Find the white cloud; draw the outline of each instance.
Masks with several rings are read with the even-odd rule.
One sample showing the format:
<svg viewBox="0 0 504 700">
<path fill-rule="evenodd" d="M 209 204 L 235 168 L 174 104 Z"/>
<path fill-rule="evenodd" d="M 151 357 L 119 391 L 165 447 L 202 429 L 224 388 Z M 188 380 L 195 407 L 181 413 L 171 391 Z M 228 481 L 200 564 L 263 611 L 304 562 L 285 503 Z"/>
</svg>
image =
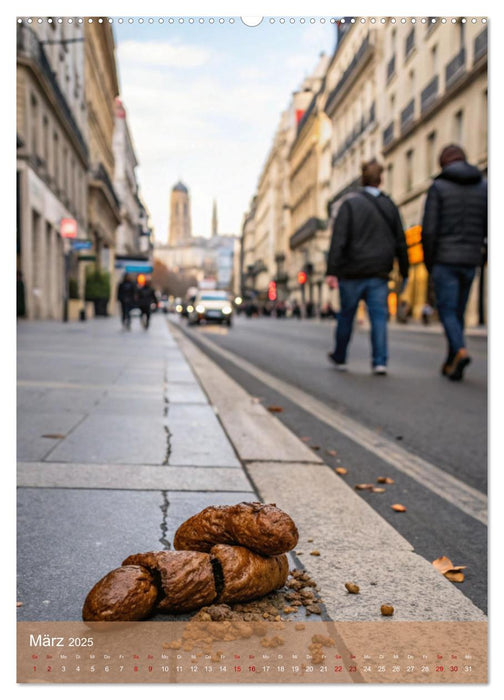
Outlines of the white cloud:
<svg viewBox="0 0 504 700">
<path fill-rule="evenodd" d="M 131 64 L 135 66 L 152 66 L 170 68 L 190 68 L 199 67 L 209 63 L 215 53 L 207 48 L 174 41 L 167 42 L 161 41 L 146 42 L 129 40 L 119 43 L 118 54 L 121 66 L 127 66 Z"/>
</svg>

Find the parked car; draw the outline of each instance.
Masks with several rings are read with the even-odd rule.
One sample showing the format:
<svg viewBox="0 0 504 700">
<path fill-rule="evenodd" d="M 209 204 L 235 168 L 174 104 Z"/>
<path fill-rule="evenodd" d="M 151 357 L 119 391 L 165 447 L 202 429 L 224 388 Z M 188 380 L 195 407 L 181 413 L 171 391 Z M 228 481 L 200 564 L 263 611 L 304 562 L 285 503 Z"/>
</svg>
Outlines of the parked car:
<svg viewBox="0 0 504 700">
<path fill-rule="evenodd" d="M 209 322 L 213 321 L 221 323 L 225 323 L 229 326 L 232 326 L 233 307 L 227 292 L 219 290 L 200 290 L 194 299 L 193 308 L 188 314 L 189 325 L 198 324 L 203 320 Z"/>
</svg>

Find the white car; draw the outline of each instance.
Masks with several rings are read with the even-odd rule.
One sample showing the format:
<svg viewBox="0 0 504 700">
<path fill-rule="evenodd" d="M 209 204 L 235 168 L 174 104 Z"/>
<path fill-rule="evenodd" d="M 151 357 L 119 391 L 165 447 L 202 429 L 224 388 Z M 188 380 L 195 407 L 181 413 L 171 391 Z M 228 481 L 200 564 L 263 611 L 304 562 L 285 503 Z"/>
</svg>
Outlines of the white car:
<svg viewBox="0 0 504 700">
<path fill-rule="evenodd" d="M 198 324 L 203 320 L 210 322 L 213 321 L 227 324 L 230 327 L 232 323 L 233 307 L 227 291 L 215 290 L 200 290 L 197 294 L 192 305 L 193 309 L 189 312 L 188 316 L 189 324 Z"/>
</svg>

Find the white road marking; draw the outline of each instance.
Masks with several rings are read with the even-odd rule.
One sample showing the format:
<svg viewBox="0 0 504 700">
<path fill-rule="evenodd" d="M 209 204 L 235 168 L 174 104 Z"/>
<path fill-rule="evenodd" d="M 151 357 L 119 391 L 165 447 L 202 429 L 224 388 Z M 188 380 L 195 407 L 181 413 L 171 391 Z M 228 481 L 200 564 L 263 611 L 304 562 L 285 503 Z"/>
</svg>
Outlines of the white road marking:
<svg viewBox="0 0 504 700">
<path fill-rule="evenodd" d="M 221 347 L 206 337 L 191 331 L 186 331 L 192 336 L 221 356 L 298 405 L 303 409 L 363 447 L 448 502 L 485 525 L 488 521 L 487 510 L 487 497 L 482 493 L 427 461 L 400 447 L 388 438 L 382 437 L 353 419 L 332 408 L 300 389 L 260 369 L 248 361 Z"/>
</svg>

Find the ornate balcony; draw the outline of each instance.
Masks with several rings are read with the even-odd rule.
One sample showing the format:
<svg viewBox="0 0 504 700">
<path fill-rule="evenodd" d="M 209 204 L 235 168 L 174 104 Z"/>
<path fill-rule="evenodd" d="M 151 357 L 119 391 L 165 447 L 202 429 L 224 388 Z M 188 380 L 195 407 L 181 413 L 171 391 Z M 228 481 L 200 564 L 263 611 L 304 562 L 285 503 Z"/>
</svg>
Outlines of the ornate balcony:
<svg viewBox="0 0 504 700">
<path fill-rule="evenodd" d="M 438 94 L 439 86 L 439 76 L 436 75 L 429 83 L 424 89 L 421 94 L 421 113 L 423 114 L 432 104 L 436 98 Z"/>
<path fill-rule="evenodd" d="M 391 121 L 387 128 L 383 131 L 383 146 L 385 147 L 391 143 L 394 137 L 394 123 L 395 122 Z"/>
<path fill-rule="evenodd" d="M 488 29 L 486 26 L 485 29 L 475 38 L 474 43 L 474 61 L 475 63 L 480 59 L 487 54 L 488 38 Z"/>
<path fill-rule="evenodd" d="M 387 82 L 391 80 L 391 79 L 395 73 L 396 55 L 395 57 L 395 53 L 390 60 L 387 65 Z"/>
<path fill-rule="evenodd" d="M 409 126 L 413 121 L 414 117 L 415 101 L 413 97 L 406 107 L 402 110 L 400 119 L 401 127 L 401 132 L 404 132 Z"/>
<path fill-rule="evenodd" d="M 465 48 L 462 48 L 454 58 L 447 64 L 446 69 L 445 77 L 446 83 L 446 88 L 448 88 L 452 85 L 464 74 L 465 70 L 465 61 L 466 55 Z"/>
</svg>

